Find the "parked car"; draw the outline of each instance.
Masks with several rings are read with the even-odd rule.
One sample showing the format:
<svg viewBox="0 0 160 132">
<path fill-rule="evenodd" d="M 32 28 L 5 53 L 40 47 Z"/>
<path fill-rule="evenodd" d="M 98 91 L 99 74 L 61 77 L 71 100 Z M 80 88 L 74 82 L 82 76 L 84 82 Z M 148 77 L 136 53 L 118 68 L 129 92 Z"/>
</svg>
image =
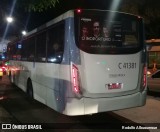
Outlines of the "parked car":
<svg viewBox="0 0 160 132">
<path fill-rule="evenodd" d="M 3 75 L 3 70 L 1 66 L 0 68 L 0 81 L 2 79 Z"/>
<path fill-rule="evenodd" d="M 7 67 L 2 60 L 1 62 L 0 60 L 0 68 L 2 69 L 3 73 L 3 75 L 6 75 L 7 71 Z"/>
<path fill-rule="evenodd" d="M 3 71 L 3 75 L 6 75 L 7 71 L 7 67 L 5 66 L 3 66 L 1 67 Z"/>
<path fill-rule="evenodd" d="M 152 74 L 149 75 L 148 73 L 148 81 L 147 79 L 148 83 L 148 89 L 149 91 L 160 92 L 160 70 L 158 70 Z"/>
</svg>

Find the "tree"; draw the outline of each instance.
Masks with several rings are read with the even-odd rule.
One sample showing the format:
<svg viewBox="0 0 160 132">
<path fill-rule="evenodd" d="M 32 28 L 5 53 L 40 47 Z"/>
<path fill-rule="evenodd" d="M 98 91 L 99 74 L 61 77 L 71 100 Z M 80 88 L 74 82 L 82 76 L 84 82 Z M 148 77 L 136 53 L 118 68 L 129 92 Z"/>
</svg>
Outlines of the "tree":
<svg viewBox="0 0 160 132">
<path fill-rule="evenodd" d="M 21 0 L 17 1 L 18 5 L 24 7 L 25 7 L 26 10 L 31 11 L 36 11 L 41 12 L 48 9 L 49 8 L 55 7 L 56 3 L 60 2 L 58 1 L 60 0 Z"/>
<path fill-rule="evenodd" d="M 122 11 L 138 15 L 142 16 L 144 18 L 146 33 L 146 38 L 160 37 L 159 36 L 160 32 L 160 28 L 159 24 L 160 20 L 160 12 L 159 8 L 160 2 L 159 0 L 153 0 L 155 1 L 149 0 L 133 0 L 135 1 L 127 0 L 122 0 L 121 3 L 120 11 Z M 67 4 L 71 6 L 71 5 L 73 6 L 74 1 L 68 0 L 67 0 L 66 4 L 64 1 L 60 0 L 19 0 L 19 1 L 17 0 L 19 6 L 23 5 L 25 6 L 27 10 L 37 12 L 43 12 L 48 9 L 51 8 L 55 7 L 57 3 L 59 3 L 63 5 L 67 5 Z M 104 5 L 107 5 L 107 1 L 109 3 L 113 2 L 113 0 L 102 0 L 98 3 L 96 5 L 96 0 L 77 0 L 76 3 L 77 6 L 78 2 L 79 2 L 83 3 L 83 7 L 84 6 L 88 4 L 88 8 L 92 7 L 93 5 L 94 2 L 94 8 L 100 7 L 100 3 L 102 8 L 103 4 Z M 106 7 L 108 6 L 104 6 Z"/>
<path fill-rule="evenodd" d="M 159 8 L 160 2 L 159 0 L 153 0 L 155 1 L 149 0 L 136 0 L 132 1 L 128 0 L 123 0 L 122 4 L 121 5 L 121 9 L 119 10 L 126 12 L 131 13 L 142 16 L 144 19 L 145 24 L 146 36 L 147 39 L 154 38 L 159 38 L 160 36 L 160 28 L 159 24 L 160 20 L 160 12 Z"/>
<path fill-rule="evenodd" d="M 92 8 L 97 9 L 95 8 L 102 9 L 110 9 L 112 3 L 119 1 L 117 0 L 100 0 L 99 2 L 96 0 L 13 0 L 17 2 L 16 3 L 15 8 L 19 8 L 17 12 L 21 12 L 22 15 L 24 11 L 25 8 L 25 11 L 29 11 L 33 14 L 36 12 L 40 12 L 40 14 L 42 14 L 49 11 L 49 9 L 51 13 L 52 11 L 52 15 L 59 14 L 65 11 L 65 10 L 72 9 L 79 7 L 84 8 Z M 160 33 L 160 28 L 159 24 L 160 20 L 160 12 L 159 8 L 160 2 L 159 0 L 133 0 L 135 1 L 127 0 L 121 0 L 120 3 L 120 4 L 117 9 L 121 11 L 122 11 L 138 15 L 142 16 L 144 18 L 146 33 L 146 37 L 149 38 L 155 37 L 159 37 Z M 14 2 L 10 0 L 0 0 L 0 17 L 3 18 L 4 16 L 4 11 L 2 10 L 12 9 L 12 7 L 11 6 L 14 4 L 8 4 Z M 5 8 L 9 5 L 12 5 L 9 7 L 7 8 Z M 21 14 L 19 13 L 18 13 L 16 14 Z"/>
</svg>

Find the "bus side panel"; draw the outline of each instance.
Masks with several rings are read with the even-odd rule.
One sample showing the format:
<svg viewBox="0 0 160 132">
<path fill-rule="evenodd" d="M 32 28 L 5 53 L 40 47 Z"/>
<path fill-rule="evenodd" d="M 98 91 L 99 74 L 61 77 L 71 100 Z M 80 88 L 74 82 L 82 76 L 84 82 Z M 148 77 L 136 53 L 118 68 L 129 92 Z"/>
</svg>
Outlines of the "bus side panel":
<svg viewBox="0 0 160 132">
<path fill-rule="evenodd" d="M 84 113 L 84 103 L 83 98 L 81 99 L 77 99 L 73 90 L 72 84 L 71 65 L 72 62 L 79 65 L 80 63 L 79 49 L 77 48 L 75 44 L 74 31 L 74 18 L 68 18 L 66 19 L 65 28 L 65 47 L 64 51 L 63 60 L 62 64 L 60 68 L 60 77 L 62 81 L 63 79 L 63 86 L 60 87 L 60 95 L 63 95 L 64 99 L 64 109 L 63 114 L 70 115 L 83 115 Z"/>
</svg>

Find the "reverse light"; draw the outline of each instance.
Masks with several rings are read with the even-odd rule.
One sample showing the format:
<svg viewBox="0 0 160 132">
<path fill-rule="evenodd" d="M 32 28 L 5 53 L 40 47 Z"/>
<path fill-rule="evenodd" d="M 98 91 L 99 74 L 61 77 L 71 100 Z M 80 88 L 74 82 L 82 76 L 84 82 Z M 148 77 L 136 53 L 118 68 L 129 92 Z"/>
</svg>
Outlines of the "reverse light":
<svg viewBox="0 0 160 132">
<path fill-rule="evenodd" d="M 79 79 L 79 74 L 78 67 L 74 64 L 72 64 L 71 70 L 72 74 L 71 72 L 72 80 L 72 88 L 74 93 L 79 96 L 81 94 L 80 87 L 79 82 L 80 84 Z"/>
<path fill-rule="evenodd" d="M 0 68 L 0 72 L 4 71 L 2 70 L 4 69 Z"/>
</svg>

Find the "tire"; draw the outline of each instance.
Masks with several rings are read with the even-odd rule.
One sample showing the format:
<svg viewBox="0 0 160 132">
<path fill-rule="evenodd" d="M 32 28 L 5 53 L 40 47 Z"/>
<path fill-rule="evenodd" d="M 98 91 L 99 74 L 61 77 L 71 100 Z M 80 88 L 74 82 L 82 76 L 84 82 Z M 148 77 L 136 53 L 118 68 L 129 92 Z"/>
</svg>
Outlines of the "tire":
<svg viewBox="0 0 160 132">
<path fill-rule="evenodd" d="M 30 98 L 34 99 L 33 98 L 33 88 L 31 80 L 29 79 L 27 82 L 27 94 L 29 97 Z"/>
</svg>

